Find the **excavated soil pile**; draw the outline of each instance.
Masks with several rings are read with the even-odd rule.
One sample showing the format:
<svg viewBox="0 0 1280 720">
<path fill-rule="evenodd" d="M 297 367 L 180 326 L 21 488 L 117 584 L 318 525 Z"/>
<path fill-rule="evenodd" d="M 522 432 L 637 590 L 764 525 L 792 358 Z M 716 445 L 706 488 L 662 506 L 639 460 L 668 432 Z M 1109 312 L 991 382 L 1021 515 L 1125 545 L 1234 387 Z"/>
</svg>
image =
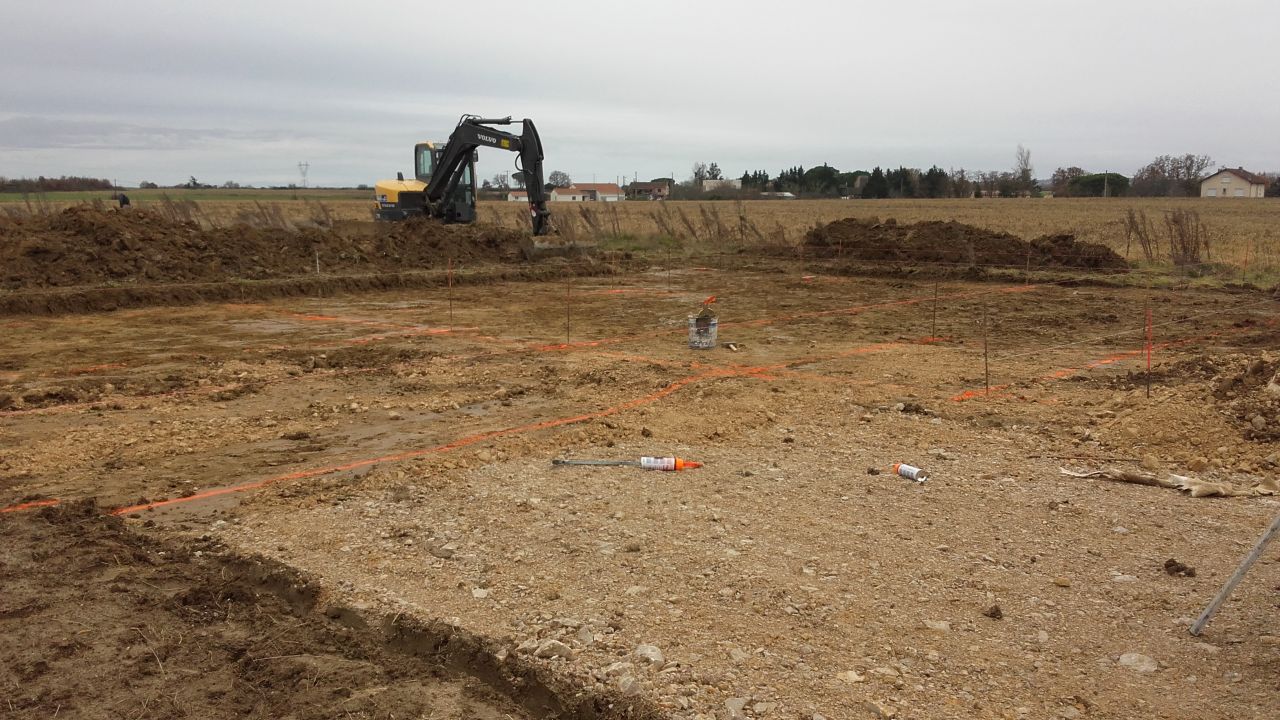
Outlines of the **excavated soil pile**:
<svg viewBox="0 0 1280 720">
<path fill-rule="evenodd" d="M 992 231 L 953 221 L 930 221 L 911 224 L 900 224 L 893 220 L 847 218 L 814 228 L 804 238 L 804 253 L 810 257 L 836 258 L 872 263 L 911 264 L 940 264 L 974 267 L 991 266 L 1055 268 L 1126 269 L 1127 262 L 1105 245 L 1077 241 L 1071 234 L 1043 236 L 1029 242 L 1011 234 Z"/>
<path fill-rule="evenodd" d="M 520 260 L 523 235 L 517 231 L 487 226 L 446 226 L 427 220 L 375 227 L 369 233 L 347 233 L 319 229 L 291 230 L 240 226 L 204 230 L 193 223 L 172 221 L 155 212 L 139 209 L 123 212 L 78 205 L 53 215 L 0 219 L 0 287 L 8 290 L 110 284 L 144 284 L 279 279 L 315 274 L 318 256 L 320 272 L 331 275 L 405 271 L 443 266 L 450 258 L 462 262 Z"/>
<path fill-rule="evenodd" d="M 1262 357 L 1250 357 L 1246 355 L 1231 355 L 1218 359 L 1218 371 L 1212 380 L 1213 394 L 1220 405 L 1242 430 L 1246 438 L 1265 443 L 1274 443 L 1280 439 L 1280 363 L 1265 353 Z"/>
</svg>

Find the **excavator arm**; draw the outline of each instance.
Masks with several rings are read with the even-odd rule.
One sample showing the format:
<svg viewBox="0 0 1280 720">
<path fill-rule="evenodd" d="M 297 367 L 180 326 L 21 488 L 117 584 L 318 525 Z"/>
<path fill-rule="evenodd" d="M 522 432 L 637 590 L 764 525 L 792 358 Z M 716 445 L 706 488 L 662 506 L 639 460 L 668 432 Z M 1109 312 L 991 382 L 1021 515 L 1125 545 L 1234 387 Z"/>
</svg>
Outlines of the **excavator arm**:
<svg viewBox="0 0 1280 720">
<path fill-rule="evenodd" d="M 521 135 L 517 135 L 493 127 L 515 124 L 511 117 L 489 119 L 466 115 L 460 120 L 444 148 L 427 184 L 425 198 L 428 209 L 433 216 L 446 219 L 453 198 L 463 177 L 464 169 L 478 147 L 490 147 L 519 153 L 518 167 L 523 173 L 528 197 L 534 236 L 543 235 L 549 231 L 549 215 L 543 170 L 543 150 L 540 138 L 532 120 L 523 118 Z"/>
</svg>

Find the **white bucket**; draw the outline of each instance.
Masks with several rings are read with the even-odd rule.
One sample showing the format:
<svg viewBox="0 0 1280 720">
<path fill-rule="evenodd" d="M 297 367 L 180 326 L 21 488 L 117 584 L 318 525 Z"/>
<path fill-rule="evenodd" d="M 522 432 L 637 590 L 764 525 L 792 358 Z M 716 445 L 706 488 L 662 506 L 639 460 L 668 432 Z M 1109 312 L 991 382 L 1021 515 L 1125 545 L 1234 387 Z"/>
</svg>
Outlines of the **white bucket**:
<svg viewBox="0 0 1280 720">
<path fill-rule="evenodd" d="M 703 316 L 688 316 L 688 341 L 690 349 L 714 349 L 717 345 L 718 319 L 713 316 L 701 315 Z"/>
</svg>

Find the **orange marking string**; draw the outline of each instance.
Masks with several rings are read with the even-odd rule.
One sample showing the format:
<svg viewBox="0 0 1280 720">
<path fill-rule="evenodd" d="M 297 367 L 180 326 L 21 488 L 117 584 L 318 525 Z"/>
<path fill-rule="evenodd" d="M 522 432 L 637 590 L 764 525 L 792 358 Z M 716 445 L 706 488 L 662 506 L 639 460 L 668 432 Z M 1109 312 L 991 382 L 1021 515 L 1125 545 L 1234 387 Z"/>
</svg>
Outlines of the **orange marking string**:
<svg viewBox="0 0 1280 720">
<path fill-rule="evenodd" d="M 587 291 L 580 293 L 583 296 L 611 296 L 637 294 L 660 296 L 674 296 L 682 294 L 675 291 L 652 288 L 615 288 L 610 289 Z"/>
<path fill-rule="evenodd" d="M 293 472 L 261 480 L 213 489 L 187 496 L 121 507 L 110 512 L 115 515 L 124 515 L 151 509 L 201 500 L 257 489 L 279 482 L 305 479 L 444 453 L 493 439 L 595 420 L 658 401 L 693 383 L 715 378 L 752 378 L 770 381 L 777 378 L 775 373 L 790 372 L 788 365 L 809 363 L 831 358 L 844 357 L 900 347 L 902 343 L 879 343 L 871 345 L 856 347 L 825 357 L 813 357 L 769 365 L 716 367 L 673 381 L 658 391 L 593 412 L 470 435 L 441 445 L 342 464 Z M 15 506 L 12 511 L 29 509 L 43 505 Z M 58 500 L 40 501 L 46 505 L 57 504 Z M 644 360 L 653 359 L 635 356 Z"/>
<path fill-rule="evenodd" d="M 1082 372 L 1117 364 L 1135 357 L 1141 358 L 1149 349 L 1124 351 L 1089 361 L 1078 367 L 1065 367 L 1037 376 L 1033 380 L 1051 381 L 1068 379 Z M 1161 350 L 1188 345 L 1251 329 L 1249 326 L 1222 330 L 1210 333 L 1157 343 L 1150 345 L 1150 350 Z M 978 398 L 995 396 L 997 391 L 1002 391 L 1011 388 L 1013 384 L 1005 384 L 991 387 L 991 393 L 975 389 L 966 390 L 950 398 L 951 401 L 960 402 Z M 1269 320 L 1266 325 L 1274 324 L 1278 320 Z"/>
<path fill-rule="evenodd" d="M 293 376 L 284 376 L 239 383 L 211 386 L 185 388 L 159 393 L 129 396 L 126 397 L 147 400 L 158 400 L 215 394 L 221 392 L 238 390 L 251 385 L 266 386 L 317 377 L 340 377 L 368 372 L 370 368 L 341 368 L 328 370 L 317 370 L 307 375 Z M 0 411 L 0 418 L 10 416 L 37 415 L 55 414 L 75 410 L 88 409 L 111 401 L 108 396 L 95 401 L 63 404 L 45 407 Z"/>
<path fill-rule="evenodd" d="M 785 369 L 786 363 L 761 366 L 738 366 L 726 368 L 714 368 L 673 381 L 658 391 L 593 412 L 470 435 L 441 445 L 337 465 L 289 473 L 261 480 L 207 491 L 187 496 L 123 507 L 112 511 L 113 515 L 121 515 L 261 488 L 277 482 L 306 479 L 448 452 L 493 439 L 595 420 L 658 401 L 693 383 L 712 378 L 751 377 L 768 380 L 775 379 L 767 374 L 773 370 Z M 846 355 L 883 348 L 885 343 L 846 351 L 841 355 Z"/>
<path fill-rule="evenodd" d="M 25 511 L 45 507 L 55 506 L 61 503 L 59 499 L 46 499 L 42 500 L 31 501 L 0 508 L 0 513 L 7 513 Z"/>
<path fill-rule="evenodd" d="M 66 373 L 74 375 L 93 373 L 113 369 L 127 368 L 129 364 L 120 362 L 122 363 L 108 363 L 69 369 Z"/>
<path fill-rule="evenodd" d="M 609 416 L 662 399 L 692 383 L 715 377 L 728 377 L 750 373 L 717 370 L 688 376 L 672 382 L 656 392 L 596 411 L 579 415 L 532 423 L 466 436 L 441 445 L 326 467 L 298 471 L 260 480 L 206 491 L 187 496 L 122 507 L 110 512 L 114 515 L 125 515 L 141 511 L 256 489 L 283 481 L 306 479 L 388 463 L 399 462 L 452 451 L 492 439 L 590 421 Z"/>
<path fill-rule="evenodd" d="M 820 311 L 814 311 L 781 316 L 775 316 L 746 321 L 719 322 L 720 327 L 769 325 L 779 322 L 803 319 L 825 317 L 844 314 L 858 314 L 869 310 L 882 308 L 913 305 L 933 301 L 932 294 L 925 296 L 921 296 Z M 938 300 L 947 300 L 964 299 L 998 293 L 1014 293 L 1031 292 L 1041 289 L 1041 285 L 1025 285 L 1000 288 L 994 290 L 970 291 L 939 296 Z"/>
</svg>

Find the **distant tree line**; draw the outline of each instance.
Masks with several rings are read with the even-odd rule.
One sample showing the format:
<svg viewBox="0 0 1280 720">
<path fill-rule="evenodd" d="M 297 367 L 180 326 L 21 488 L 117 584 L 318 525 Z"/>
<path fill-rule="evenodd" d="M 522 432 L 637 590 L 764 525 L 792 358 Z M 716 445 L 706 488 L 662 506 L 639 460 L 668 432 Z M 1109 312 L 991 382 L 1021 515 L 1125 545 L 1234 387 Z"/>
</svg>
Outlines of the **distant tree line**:
<svg viewBox="0 0 1280 720">
<path fill-rule="evenodd" d="M 777 193 L 787 193 L 807 197 L 902 198 L 1037 197 L 1049 192 L 1060 197 L 1114 197 L 1127 196 L 1194 197 L 1200 194 L 1200 183 L 1216 165 L 1209 156 L 1192 154 L 1159 156 L 1131 176 L 1113 172 L 1091 172 L 1077 166 L 1056 168 L 1045 186 L 1035 178 L 1030 150 L 1018 145 L 1014 167 L 1006 171 L 971 171 L 964 169 L 943 169 L 935 164 L 927 169 L 905 167 L 842 171 L 827 164 L 807 169 L 799 165 L 783 169 L 772 175 L 766 170 L 748 170 L 741 175 L 738 196 L 743 198 Z M 719 165 L 696 163 L 690 180 L 674 185 L 673 198 L 710 199 L 727 194 L 723 186 L 707 192 L 701 190 L 705 180 L 719 178 Z M 1280 176 L 1268 180 L 1267 196 L 1280 197 Z M 715 168 L 716 178 L 712 177 L 710 168 Z"/>
<path fill-rule="evenodd" d="M 42 193 L 46 192 L 112 190 L 114 185 L 110 180 L 75 176 L 63 176 L 56 178 L 49 178 L 42 176 L 35 178 L 10 178 L 0 177 L 0 192 L 21 193 Z"/>
</svg>

